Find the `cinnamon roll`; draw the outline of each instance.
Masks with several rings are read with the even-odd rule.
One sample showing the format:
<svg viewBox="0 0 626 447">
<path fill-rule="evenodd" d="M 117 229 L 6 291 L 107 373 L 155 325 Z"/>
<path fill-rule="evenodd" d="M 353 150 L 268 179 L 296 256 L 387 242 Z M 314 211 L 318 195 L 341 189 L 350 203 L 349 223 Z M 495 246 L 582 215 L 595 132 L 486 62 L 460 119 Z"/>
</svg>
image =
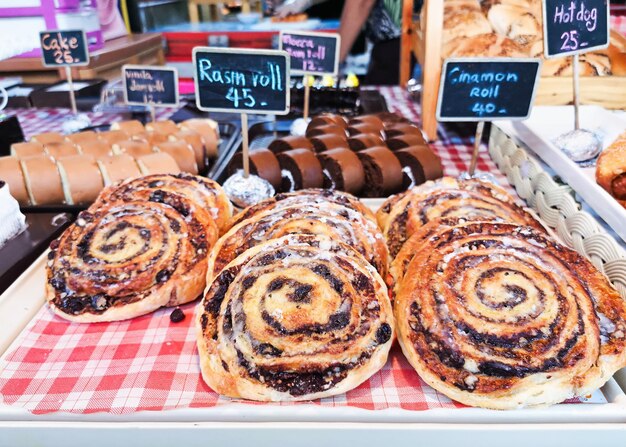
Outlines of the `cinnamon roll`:
<svg viewBox="0 0 626 447">
<path fill-rule="evenodd" d="M 207 384 L 218 393 L 232 397 L 263 401 L 290 401 L 315 399 L 347 392 L 368 379 L 385 364 L 394 335 L 393 318 L 385 284 L 376 271 L 357 253 L 345 244 L 328 238 L 311 235 L 292 235 L 263 243 L 243 253 L 229 264 L 209 285 L 197 312 L 198 345 L 202 375 Z"/>
<path fill-rule="evenodd" d="M 626 304 L 601 273 L 587 260 L 575 252 L 553 241 L 543 232 L 513 224 L 480 222 L 460 225 L 445 229 L 424 240 L 409 265 L 394 304 L 398 336 L 403 352 L 424 381 L 449 397 L 467 405 L 496 409 L 508 409 L 555 404 L 572 397 L 589 393 L 601 386 L 619 369 L 626 366 Z"/>
</svg>

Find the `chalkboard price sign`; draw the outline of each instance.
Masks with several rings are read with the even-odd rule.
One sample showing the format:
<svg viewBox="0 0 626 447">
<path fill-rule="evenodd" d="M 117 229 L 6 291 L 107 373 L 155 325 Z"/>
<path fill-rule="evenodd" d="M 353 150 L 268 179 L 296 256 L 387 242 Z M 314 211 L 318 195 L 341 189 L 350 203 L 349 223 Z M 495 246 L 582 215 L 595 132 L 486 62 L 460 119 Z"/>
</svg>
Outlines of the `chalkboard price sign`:
<svg viewBox="0 0 626 447">
<path fill-rule="evenodd" d="M 124 65 L 122 69 L 125 89 L 124 90 L 126 104 L 135 105 L 174 106 L 178 105 L 179 100 L 178 87 L 178 74 L 175 68 L 156 67 L 148 66 Z"/>
<path fill-rule="evenodd" d="M 322 74 L 336 75 L 338 71 L 339 51 L 340 36 L 335 33 L 307 32 L 281 32 L 279 38 L 280 49 L 284 50 L 290 55 L 291 61 L 291 72 L 296 75 L 313 74 L 324 75 Z"/>
<path fill-rule="evenodd" d="M 75 66 L 88 65 L 89 61 L 89 56 L 86 38 L 83 30 L 64 30 L 62 31 L 48 31 L 40 32 L 40 43 L 42 51 L 43 66 Z"/>
<path fill-rule="evenodd" d="M 539 78 L 541 63 L 539 59 L 491 58 L 457 58 L 446 60 L 442 71 L 437 110 L 437 120 L 442 121 L 488 121 L 500 119 L 524 119 L 529 116 L 534 98 L 535 88 Z"/>
<path fill-rule="evenodd" d="M 609 41 L 609 0 L 543 0 L 544 32 L 544 54 L 548 57 L 560 56 L 585 52 L 595 49 L 607 48 Z"/>
<path fill-rule="evenodd" d="M 196 103 L 199 110 L 264 114 L 268 113 L 282 115 L 287 114 L 289 110 L 289 73 L 290 63 L 288 53 L 284 51 L 216 48 L 206 47 L 196 47 L 193 51 L 193 59 L 195 74 Z"/>
</svg>

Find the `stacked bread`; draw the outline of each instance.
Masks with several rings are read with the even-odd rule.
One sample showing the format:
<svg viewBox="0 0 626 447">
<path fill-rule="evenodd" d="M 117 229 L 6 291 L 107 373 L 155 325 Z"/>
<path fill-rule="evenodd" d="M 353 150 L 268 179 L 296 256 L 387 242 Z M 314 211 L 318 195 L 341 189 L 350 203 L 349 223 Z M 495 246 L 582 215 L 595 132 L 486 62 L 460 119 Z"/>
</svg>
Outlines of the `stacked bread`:
<svg viewBox="0 0 626 447">
<path fill-rule="evenodd" d="M 218 184 L 205 178 L 188 174 L 168 175 L 159 174 L 131 179 L 106 187 L 91 207 L 79 214 L 75 223 L 66 230 L 60 238 L 51 244 L 47 266 L 46 297 L 51 309 L 62 318 L 77 322 L 94 322 L 122 320 L 146 314 L 164 306 L 176 306 L 197 299 L 206 285 L 207 255 L 222 231 L 226 230 L 232 211 L 230 202 Z"/>
<path fill-rule="evenodd" d="M 505 191 L 495 185 L 476 179 L 460 180 L 444 178 L 390 198 L 378 211 L 377 217 L 386 237 L 393 260 L 390 271 L 394 279 L 394 312 L 399 342 L 406 357 L 424 381 L 451 398 L 468 405 L 497 409 L 508 409 L 555 404 L 571 397 L 589 394 L 601 386 L 618 370 L 626 365 L 626 304 L 604 276 L 585 258 L 552 239 L 537 221 Z"/>
<path fill-rule="evenodd" d="M 596 180 L 598 184 L 610 194 L 626 209 L 626 133 L 621 135 L 609 146 L 603 150 L 598 159 L 596 165 Z"/>
<path fill-rule="evenodd" d="M 541 0 L 444 0 L 443 57 L 543 57 L 543 38 L 542 5 Z M 612 37 L 609 49 L 586 53 L 579 56 L 582 76 L 626 75 L 626 49 L 616 35 Z M 545 59 L 541 70 L 543 76 L 572 76 L 572 58 Z"/>
<path fill-rule="evenodd" d="M 9 184 L 14 195 L 22 205 L 71 204 L 84 204 L 92 202 L 104 186 L 123 180 L 143 175 L 187 172 L 196 174 L 208 167 L 208 160 L 217 155 L 218 133 L 216 124 L 213 120 L 191 119 L 178 124 L 168 120 L 143 125 L 140 121 L 128 121 L 111 124 L 111 130 L 103 132 L 85 131 L 65 136 L 55 132 L 51 132 L 35 135 L 29 142 L 12 144 L 10 157 L 0 157 L 0 178 Z"/>
<path fill-rule="evenodd" d="M 351 195 L 327 190 L 304 190 L 294 193 L 280 194 L 245 210 L 233 219 L 233 226 L 216 244 L 208 260 L 208 284 L 204 298 L 197 308 L 198 347 L 203 378 L 215 392 L 231 397 L 265 401 L 309 400 L 343 393 L 357 386 L 385 365 L 394 334 L 391 306 L 383 278 L 387 269 L 387 249 L 372 213 Z"/>
<path fill-rule="evenodd" d="M 442 173 L 441 161 L 426 142 L 420 129 L 392 114 L 366 115 L 350 119 L 334 114 L 322 114 L 312 119 L 308 125 L 305 136 L 289 136 L 275 140 L 265 149 L 254 149 L 250 155 L 251 172 L 270 182 L 277 191 L 286 192 L 309 188 L 323 188 L 335 189 L 366 197 L 384 197 L 421 183 L 441 177 Z M 242 167 L 241 154 L 236 154 L 229 167 L 231 173 Z"/>
</svg>

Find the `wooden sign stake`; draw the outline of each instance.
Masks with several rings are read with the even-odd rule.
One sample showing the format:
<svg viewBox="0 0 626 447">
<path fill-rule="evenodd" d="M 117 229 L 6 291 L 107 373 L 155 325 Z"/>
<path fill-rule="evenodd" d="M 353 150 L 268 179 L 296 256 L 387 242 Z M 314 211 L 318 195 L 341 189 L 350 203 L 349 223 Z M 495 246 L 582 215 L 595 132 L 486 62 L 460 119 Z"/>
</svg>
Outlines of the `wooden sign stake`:
<svg viewBox="0 0 626 447">
<path fill-rule="evenodd" d="M 241 114 L 242 136 L 242 154 L 243 162 L 244 178 L 249 178 L 249 151 L 248 128 L 248 119 L 247 114 L 243 113 Z"/>
<path fill-rule="evenodd" d="M 578 53 L 573 56 L 573 98 L 574 102 L 575 122 L 575 129 L 580 130 L 579 109 L 580 102 L 579 97 L 579 55 Z"/>
<path fill-rule="evenodd" d="M 69 87 L 69 91 L 71 107 L 73 115 L 78 115 L 75 95 L 73 84 L 73 81 L 71 71 L 71 67 L 67 65 L 66 64 L 65 69 L 67 81 Z"/>
<path fill-rule="evenodd" d="M 479 121 L 477 125 L 474 144 L 474 148 L 470 164 L 469 171 L 470 176 L 474 176 L 476 168 L 478 155 L 484 129 L 485 121 Z"/>
<path fill-rule="evenodd" d="M 151 122 L 155 122 L 156 120 L 156 114 L 155 107 L 154 103 L 150 103 L 149 106 L 150 114 L 151 118 Z"/>
<path fill-rule="evenodd" d="M 310 88 L 310 79 L 308 75 L 305 75 L 303 79 L 304 83 L 304 104 L 303 117 L 305 120 L 308 119 L 309 115 L 309 110 Z"/>
</svg>

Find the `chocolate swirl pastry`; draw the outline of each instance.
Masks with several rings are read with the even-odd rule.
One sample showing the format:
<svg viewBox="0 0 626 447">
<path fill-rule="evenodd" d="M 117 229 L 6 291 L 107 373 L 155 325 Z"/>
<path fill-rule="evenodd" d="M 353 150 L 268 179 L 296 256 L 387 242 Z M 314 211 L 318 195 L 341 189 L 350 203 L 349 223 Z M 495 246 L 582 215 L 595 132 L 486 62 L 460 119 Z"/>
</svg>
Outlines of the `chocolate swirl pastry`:
<svg viewBox="0 0 626 447">
<path fill-rule="evenodd" d="M 217 236 L 217 227 L 208 213 L 183 196 L 163 190 L 142 190 L 133 200 L 122 202 L 111 202 L 81 213 L 76 222 L 56 241 L 52 243 L 47 268 L 46 296 L 51 309 L 63 318 L 78 322 L 116 321 L 143 315 L 164 306 L 174 306 L 196 299 L 202 292 L 206 284 L 207 253 Z"/>
<path fill-rule="evenodd" d="M 346 243 L 355 249 L 385 277 L 388 265 L 388 251 L 381 233 L 376 224 L 358 212 L 338 204 L 329 202 L 311 203 L 302 202 L 288 207 L 273 209 L 256 214 L 232 227 L 216 244 L 209 257 L 209 280 L 216 277 L 228 263 L 248 249 L 268 240 L 291 234 L 321 234 Z"/>
<path fill-rule="evenodd" d="M 446 229 L 431 236 L 418 249 L 408 268 L 411 274 L 404 277 L 394 303 L 398 336 L 403 352 L 422 379 L 434 388 L 451 398 L 468 405 L 497 409 L 508 409 L 555 404 L 571 397 L 589 393 L 601 386 L 619 369 L 626 366 L 626 304 L 601 273 L 587 260 L 573 251 L 551 240 L 547 235 L 532 228 L 500 223 L 470 223 Z"/>
<path fill-rule="evenodd" d="M 129 200 L 136 196 L 136 192 L 142 190 L 157 191 L 155 190 L 168 191 L 183 195 L 195 202 L 199 208 L 203 208 L 210 213 L 220 231 L 223 232 L 229 228 L 229 221 L 232 215 L 232 204 L 219 184 L 204 177 L 182 173 L 177 175 L 163 174 L 158 174 L 131 179 L 111 186 L 103 191 L 94 206 L 95 207 L 108 202 Z"/>
<path fill-rule="evenodd" d="M 327 238 L 308 235 L 293 235 L 261 244 L 245 252 L 228 265 L 209 285 L 197 312 L 198 344 L 202 374 L 207 384 L 218 393 L 231 397 L 263 401 L 290 401 L 315 399 L 347 392 L 368 379 L 385 364 L 394 335 L 392 311 L 384 281 L 361 256 L 345 244 Z"/>
<path fill-rule="evenodd" d="M 405 241 L 421 226 L 433 219 L 441 217 L 446 218 L 462 217 L 468 220 L 478 221 L 499 219 L 506 222 L 532 226 L 538 229 L 544 228 L 532 216 L 516 203 L 514 198 L 503 189 L 491 183 L 477 179 L 460 180 L 449 177 L 445 177 L 439 180 L 427 182 L 399 196 L 393 196 L 384 203 L 376 215 L 387 240 L 391 256 L 395 257 Z"/>
</svg>

